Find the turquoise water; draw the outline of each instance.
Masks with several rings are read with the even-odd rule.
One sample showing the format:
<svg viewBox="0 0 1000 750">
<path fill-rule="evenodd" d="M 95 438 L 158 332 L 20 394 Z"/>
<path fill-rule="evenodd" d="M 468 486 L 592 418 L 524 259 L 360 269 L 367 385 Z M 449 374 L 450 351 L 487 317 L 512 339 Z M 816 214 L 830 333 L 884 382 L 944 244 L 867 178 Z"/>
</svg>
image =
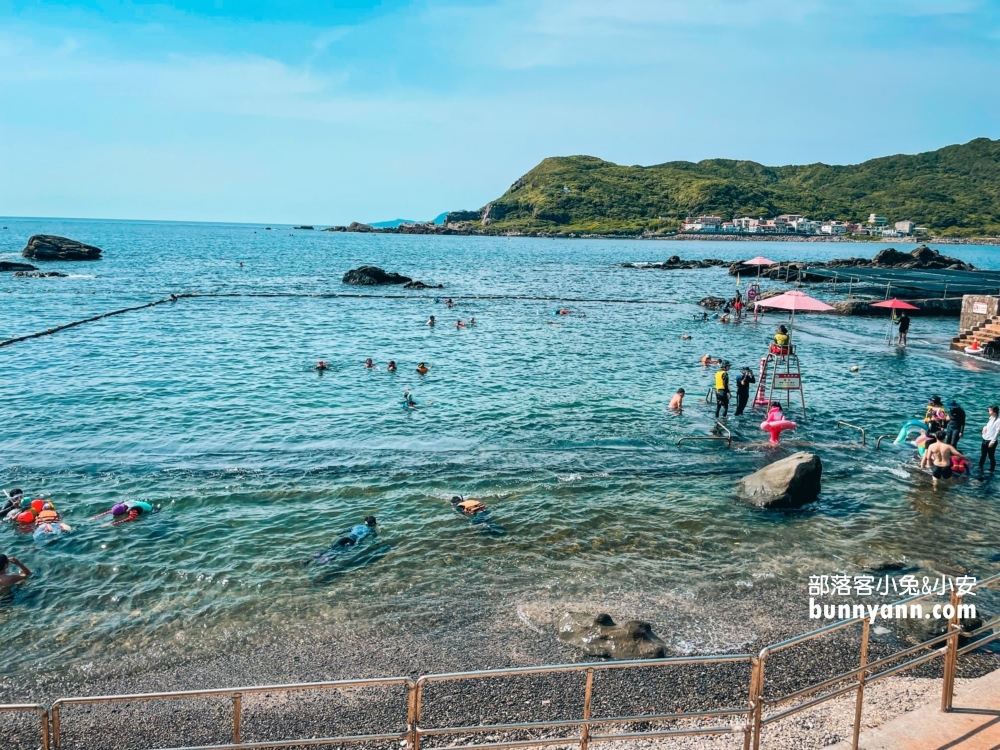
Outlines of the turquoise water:
<svg viewBox="0 0 1000 750">
<path fill-rule="evenodd" d="M 755 367 L 779 318 L 733 326 L 692 321 L 701 296 L 732 292 L 725 269 L 670 272 L 618 268 L 618 262 L 683 257 L 820 259 L 877 252 L 877 245 L 550 240 L 352 235 L 228 225 L 6 219 L 0 235 L 0 259 L 15 259 L 33 232 L 63 234 L 102 246 L 107 256 L 97 263 L 47 264 L 72 275 L 62 279 L 0 279 L 0 339 L 178 293 L 359 293 L 361 298 L 272 296 L 186 299 L 2 348 L 2 484 L 54 499 L 75 531 L 46 546 L 0 527 L 0 550 L 21 557 L 38 575 L 0 607 L 0 660 L 12 669 L 64 668 L 104 655 L 109 636 L 125 650 L 157 645 L 165 661 L 193 648 L 189 634 L 198 631 L 201 645 L 221 641 L 230 633 L 275 632 L 288 625 L 349 619 L 396 622 L 488 600 L 518 602 L 538 593 L 569 598 L 607 590 L 699 592 L 764 574 L 803 587 L 809 575 L 841 569 L 859 555 L 907 558 L 924 567 L 958 562 L 981 577 L 996 570 L 995 530 L 1000 528 L 1000 497 L 995 484 L 969 480 L 935 493 L 907 450 L 860 451 L 854 433 L 834 427 L 840 418 L 892 435 L 935 393 L 960 399 L 971 417 L 966 449 L 976 448 L 986 405 L 1000 400 L 998 370 L 946 351 L 956 319 L 915 319 L 906 352 L 882 344 L 886 319 L 802 317 L 796 323 L 809 411 L 788 447 L 766 449 L 757 414 L 729 421 L 738 439 L 731 450 L 712 443 L 675 446 L 680 436 L 708 433 L 713 415 L 702 399 L 713 375 L 697 362 L 707 352 Z M 734 480 L 800 445 L 811 444 L 826 463 L 821 501 L 800 512 L 759 512 L 734 500 Z M 445 286 L 459 306 L 447 311 L 432 294 L 343 287 L 342 272 L 367 262 Z M 380 518 L 378 544 L 319 572 L 305 563 L 368 513 Z M 666 304 L 572 303 L 576 316 L 555 316 L 556 301 L 460 300 L 465 295 L 563 296 L 661 301 Z M 88 517 L 132 498 L 163 506 L 159 515 L 115 529 Z M 483 498 L 492 510 L 492 525 L 471 523 L 452 512 L 447 499 L 456 492 Z M 1000 268 L 1000 250 L 981 247 L 943 247 L 943 251 L 987 268 Z M 670 416 L 666 405 L 678 386 L 689 391 L 684 415 Z M 424 406 L 409 412 L 400 406 L 404 387 Z M 320 357 L 333 365 L 322 377 L 310 369 Z M 454 320 L 472 316 L 477 327 L 456 331 Z M 426 377 L 414 372 L 419 360 L 432 366 Z M 387 359 L 399 362 L 399 373 L 386 373 Z M 380 369 L 363 369 L 369 355 Z"/>
</svg>

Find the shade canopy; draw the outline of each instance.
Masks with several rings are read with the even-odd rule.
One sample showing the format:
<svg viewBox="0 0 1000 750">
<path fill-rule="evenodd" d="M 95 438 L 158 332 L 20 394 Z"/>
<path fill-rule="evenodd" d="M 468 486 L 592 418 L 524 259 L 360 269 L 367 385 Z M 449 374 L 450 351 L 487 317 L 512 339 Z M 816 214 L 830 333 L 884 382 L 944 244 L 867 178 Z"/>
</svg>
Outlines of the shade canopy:
<svg viewBox="0 0 1000 750">
<path fill-rule="evenodd" d="M 918 310 L 918 307 L 894 297 L 893 299 L 871 304 L 871 307 L 895 309 L 908 310 Z"/>
<path fill-rule="evenodd" d="M 747 261 L 742 262 L 742 265 L 755 266 L 765 266 L 774 265 L 776 262 L 768 259 L 762 256 L 758 256 Z"/>
<path fill-rule="evenodd" d="M 798 312 L 804 311 L 813 312 L 825 312 L 834 310 L 835 308 L 811 297 L 803 292 L 797 290 L 793 290 L 758 302 L 761 307 Z"/>
</svg>

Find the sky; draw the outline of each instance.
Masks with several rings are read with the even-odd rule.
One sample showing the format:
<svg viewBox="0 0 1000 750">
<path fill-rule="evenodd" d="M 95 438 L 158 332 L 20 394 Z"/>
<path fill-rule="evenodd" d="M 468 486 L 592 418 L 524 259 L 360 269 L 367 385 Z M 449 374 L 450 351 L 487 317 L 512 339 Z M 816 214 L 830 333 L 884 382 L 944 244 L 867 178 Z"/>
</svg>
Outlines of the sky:
<svg viewBox="0 0 1000 750">
<path fill-rule="evenodd" d="M 844 165 L 887 154 L 921 152 L 982 136 L 1000 138 L 1000 2 L 996 0 L 586 0 L 406 1 L 211 0 L 167 3 L 119 0 L 44 2 L 0 1 L 0 215 L 328 224 L 401 218 L 426 220 L 448 210 L 481 208 L 546 156 L 588 154 L 621 164 L 651 164 L 718 157 L 748 159 L 771 165 L 820 162 Z"/>
</svg>

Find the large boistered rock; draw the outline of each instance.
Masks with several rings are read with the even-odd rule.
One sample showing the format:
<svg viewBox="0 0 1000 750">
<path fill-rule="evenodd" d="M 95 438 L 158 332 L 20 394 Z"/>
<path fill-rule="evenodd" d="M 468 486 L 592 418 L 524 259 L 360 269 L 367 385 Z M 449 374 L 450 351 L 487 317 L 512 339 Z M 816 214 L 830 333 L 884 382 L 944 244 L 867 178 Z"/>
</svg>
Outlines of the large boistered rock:
<svg viewBox="0 0 1000 750">
<path fill-rule="evenodd" d="M 33 271 L 38 270 L 36 266 L 30 264 L 8 261 L 0 261 L 0 272 Z"/>
<path fill-rule="evenodd" d="M 589 656 L 602 657 L 623 660 L 662 658 L 667 655 L 666 644 L 652 632 L 651 626 L 648 622 L 633 620 L 617 625 L 608 614 L 590 615 L 578 612 L 565 612 L 561 618 L 558 633 L 561 640 L 582 650 Z"/>
<path fill-rule="evenodd" d="M 739 480 L 737 487 L 739 493 L 746 500 L 761 508 L 778 507 L 797 507 L 816 499 L 821 489 L 822 461 L 815 453 L 799 452 L 775 462 Z"/>
<path fill-rule="evenodd" d="M 414 281 L 410 278 L 393 272 L 387 272 L 380 268 L 372 266 L 363 266 L 357 269 L 352 269 L 345 273 L 342 280 L 343 284 L 364 285 L 407 284 Z"/>
<path fill-rule="evenodd" d="M 351 232 L 358 232 L 369 233 L 374 232 L 374 228 L 369 225 L 356 222 L 352 222 L 346 229 L 346 231 Z"/>
<path fill-rule="evenodd" d="M 698 303 L 698 305 L 711 310 L 718 310 L 725 306 L 727 300 L 720 297 L 711 296 L 701 299 Z"/>
<path fill-rule="evenodd" d="M 30 238 L 22 253 L 25 258 L 43 261 L 57 261 L 96 260 L 100 258 L 102 252 L 100 248 L 82 243 L 72 239 L 51 235 L 35 235 Z"/>
</svg>

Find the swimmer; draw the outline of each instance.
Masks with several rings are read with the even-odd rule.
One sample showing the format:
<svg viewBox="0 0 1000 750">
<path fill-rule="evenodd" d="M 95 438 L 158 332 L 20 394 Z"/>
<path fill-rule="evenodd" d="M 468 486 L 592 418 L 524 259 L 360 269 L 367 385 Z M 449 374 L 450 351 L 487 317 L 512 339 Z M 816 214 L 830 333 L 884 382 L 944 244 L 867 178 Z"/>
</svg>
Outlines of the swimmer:
<svg viewBox="0 0 1000 750">
<path fill-rule="evenodd" d="M 474 515 L 486 511 L 487 507 L 482 501 L 475 499 L 466 499 L 461 496 L 452 496 L 451 502 L 455 509 L 457 511 L 467 515 Z"/>
<path fill-rule="evenodd" d="M 374 363 L 372 358 L 367 358 L 365 364 L 365 368 L 368 369 L 377 369 L 377 367 Z"/>
<path fill-rule="evenodd" d="M 436 322 L 435 318 L 432 314 L 426 324 L 428 326 L 434 326 Z"/>
<path fill-rule="evenodd" d="M 454 308 L 455 304 L 450 297 L 445 300 L 446 307 L 450 308 Z"/>
<path fill-rule="evenodd" d="M 721 360 L 714 358 L 708 354 L 704 354 L 700 361 L 703 366 L 708 366 L 722 363 Z"/>
<path fill-rule="evenodd" d="M 6 498 L 0 509 L 0 517 L 4 516 L 13 509 L 20 509 L 21 503 L 23 496 L 23 492 L 20 488 L 16 488 L 9 491 L 4 489 L 4 494 Z"/>
<path fill-rule="evenodd" d="M 685 395 L 685 389 L 681 388 L 680 387 L 674 395 L 671 400 L 668 408 L 679 413 L 683 410 L 683 399 Z"/>
<path fill-rule="evenodd" d="M 243 262 L 239 262 L 239 267 L 242 268 L 244 267 L 244 263 Z"/>
<path fill-rule="evenodd" d="M 730 319 L 729 314 L 725 314 L 720 320 L 721 321 L 718 322 L 727 324 L 730 323 Z"/>
<path fill-rule="evenodd" d="M 456 323 L 456 329 L 460 329 L 466 327 L 466 323 L 463 320 L 459 319 Z"/>
<path fill-rule="evenodd" d="M 571 310 L 567 308 L 563 308 L 556 311 L 557 316 L 558 315 L 567 315 L 571 314 Z"/>
<path fill-rule="evenodd" d="M 476 322 L 475 318 L 474 317 L 470 317 L 470 318 L 467 325 L 471 328 L 471 327 L 475 326 Z"/>
<path fill-rule="evenodd" d="M 377 536 L 377 519 L 370 515 L 364 518 L 364 522 L 353 527 L 343 536 L 338 539 L 335 543 L 322 552 L 314 553 L 311 557 L 320 565 L 324 565 L 330 562 L 330 558 L 337 553 L 358 545 L 364 539 Z"/>
<path fill-rule="evenodd" d="M 681 340 L 689 340 L 693 337 L 687 334 L 681 334 L 680 337 Z"/>
<path fill-rule="evenodd" d="M 423 375 L 428 372 L 430 368 L 424 362 L 420 362 L 417 367 L 416 370 L 419 374 Z"/>
<path fill-rule="evenodd" d="M 329 369 L 329 364 L 324 360 L 318 360 L 316 365 L 312 369 L 315 371 L 322 372 Z"/>
<path fill-rule="evenodd" d="M 144 513 L 154 513 L 156 511 L 152 505 L 143 501 L 135 501 L 131 503 L 117 503 L 109 509 L 90 518 L 90 520 L 94 520 L 110 514 L 114 519 L 110 525 L 119 525 L 124 523 L 137 521 Z"/>
<path fill-rule="evenodd" d="M 6 595 L 15 585 L 24 581 L 31 576 L 31 571 L 15 557 L 10 557 L 0 553 L 0 596 Z M 9 565 L 13 565 L 20 569 L 21 573 L 9 573 L 8 570 Z"/>
<path fill-rule="evenodd" d="M 397 370 L 397 363 L 393 360 L 389 360 L 387 364 L 387 372 L 391 373 L 395 373 Z"/>
<path fill-rule="evenodd" d="M 403 403 L 404 407 L 412 409 L 417 407 L 417 404 L 413 398 L 408 388 L 404 390 L 404 396 Z"/>
</svg>

